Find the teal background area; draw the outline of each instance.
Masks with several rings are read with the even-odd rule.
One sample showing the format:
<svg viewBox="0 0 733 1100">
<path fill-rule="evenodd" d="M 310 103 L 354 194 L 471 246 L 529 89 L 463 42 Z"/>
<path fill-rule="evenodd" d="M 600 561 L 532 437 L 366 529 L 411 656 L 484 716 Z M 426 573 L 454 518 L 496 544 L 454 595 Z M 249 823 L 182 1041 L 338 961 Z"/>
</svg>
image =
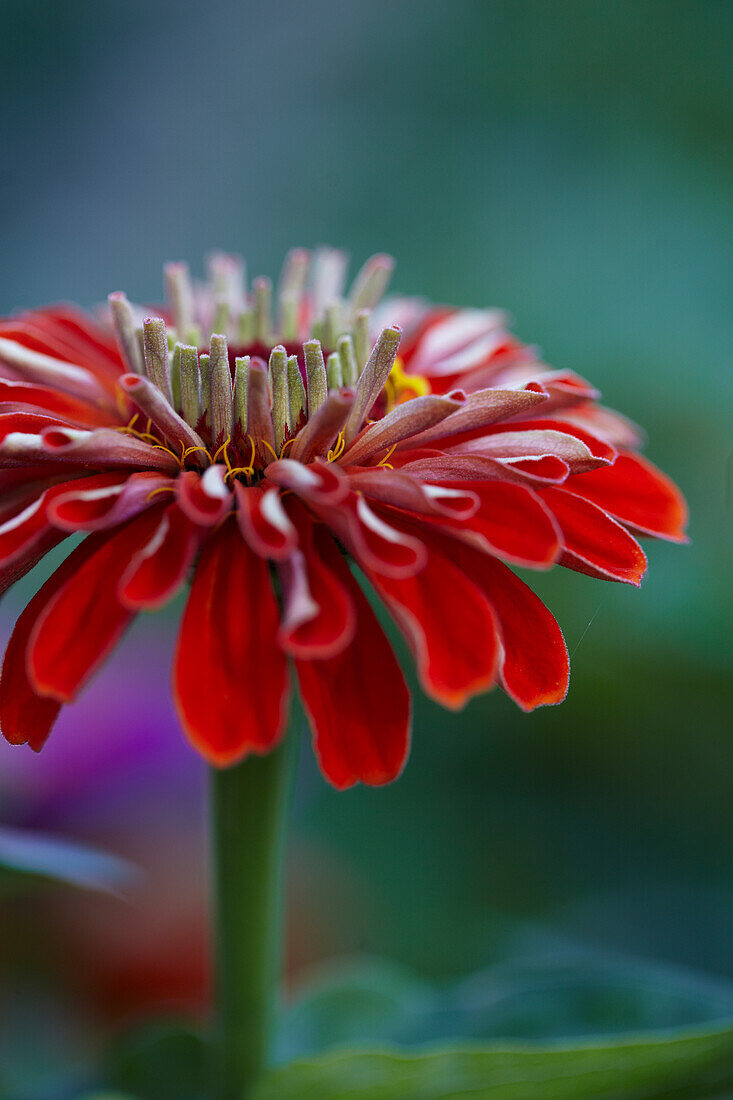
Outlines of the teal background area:
<svg viewBox="0 0 733 1100">
<path fill-rule="evenodd" d="M 731 130 L 733 5 L 715 0 L 514 2 L 336 3 L 26 3 L 4 0 L 0 44 L 0 95 L 5 106 L 0 171 L 0 313 L 60 298 L 91 305 L 119 287 L 140 301 L 160 296 L 162 261 L 187 257 L 195 267 L 212 246 L 244 252 L 252 273 L 275 273 L 289 245 L 343 244 L 358 263 L 378 249 L 396 255 L 395 289 L 457 304 L 506 306 L 522 339 L 539 345 L 550 364 L 579 371 L 649 433 L 648 455 L 680 484 L 692 508 L 689 548 L 649 542 L 650 573 L 639 592 L 560 570 L 530 579 L 562 624 L 572 656 L 572 682 L 566 704 L 525 717 L 497 692 L 452 715 L 416 696 L 414 748 L 404 777 L 388 789 L 335 793 L 320 778 L 307 746 L 302 752 L 291 864 L 290 952 L 293 981 L 319 960 L 348 953 L 385 955 L 427 976 L 450 979 L 529 946 L 575 945 L 733 979 L 732 870 L 733 369 L 730 352 Z M 95 685 L 97 708 L 71 710 L 53 736 L 60 770 L 89 722 L 103 741 L 104 719 L 144 683 L 133 724 L 159 722 L 172 767 L 197 771 L 179 737 L 166 698 L 178 603 L 169 614 L 141 621 Z M 94 800 L 56 818 L 69 833 L 123 843 L 127 803 L 112 827 L 95 827 Z M 18 787 L 18 750 L 0 755 L 5 821 L 30 823 Z M 155 789 L 146 788 L 135 801 L 134 819 L 156 843 Z M 38 578 L 34 575 L 0 606 L 3 638 Z M 183 793 L 170 803 L 196 837 L 201 803 Z M 109 802 L 118 772 L 101 764 L 96 794 Z M 181 888 L 202 892 L 203 873 L 181 861 Z M 29 762 L 23 762 L 23 790 L 34 790 Z"/>
</svg>

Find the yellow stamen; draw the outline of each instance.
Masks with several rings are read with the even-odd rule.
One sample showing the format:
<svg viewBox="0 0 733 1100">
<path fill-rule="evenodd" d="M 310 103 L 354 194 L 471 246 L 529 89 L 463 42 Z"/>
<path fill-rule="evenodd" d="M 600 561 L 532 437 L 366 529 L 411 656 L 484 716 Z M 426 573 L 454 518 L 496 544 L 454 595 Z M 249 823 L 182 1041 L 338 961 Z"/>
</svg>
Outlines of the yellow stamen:
<svg viewBox="0 0 733 1100">
<path fill-rule="evenodd" d="M 175 492 L 174 486 L 162 486 L 153 490 L 149 493 L 147 497 L 147 501 L 151 500 L 155 495 L 164 492 Z"/>
<path fill-rule="evenodd" d="M 159 441 L 157 437 L 152 434 L 140 432 L 129 427 L 118 427 L 113 430 L 116 430 L 122 434 L 126 434 L 143 442 L 148 443 L 158 444 Z"/>
<path fill-rule="evenodd" d="M 294 444 L 296 437 L 292 437 L 286 440 L 283 444 L 280 451 L 280 458 L 283 458 L 287 448 Z"/>
<path fill-rule="evenodd" d="M 261 441 L 262 445 L 268 449 L 273 456 L 276 461 L 279 459 L 279 455 L 277 453 L 267 440 L 262 439 Z"/>
<path fill-rule="evenodd" d="M 384 467 L 389 469 L 393 469 L 393 466 L 389 463 L 389 459 L 393 453 L 397 446 L 396 442 L 390 449 L 387 453 L 377 464 L 377 466 Z"/>
<path fill-rule="evenodd" d="M 152 444 L 153 449 L 159 449 L 167 453 L 173 457 L 179 464 L 182 469 L 183 465 L 183 461 L 182 457 L 178 455 L 168 447 L 163 445 L 159 443 Z"/>
<path fill-rule="evenodd" d="M 327 461 L 330 463 L 338 460 L 344 452 L 346 445 L 344 431 L 339 431 L 335 447 L 327 452 Z"/>
<path fill-rule="evenodd" d="M 228 470 L 225 479 L 234 478 L 239 474 L 244 474 L 249 478 L 253 476 L 255 472 L 253 466 L 241 466 L 239 467 L 233 467 Z"/>
<path fill-rule="evenodd" d="M 211 456 L 207 448 L 202 445 L 193 445 L 195 446 L 190 446 L 184 449 L 182 456 L 183 462 L 191 453 L 198 452 L 203 452 L 208 457 L 210 462 L 212 461 Z"/>
<path fill-rule="evenodd" d="M 219 454 L 222 453 L 228 470 L 231 469 L 231 464 L 228 455 L 228 446 L 231 441 L 231 436 L 227 436 L 226 440 L 223 442 L 214 454 L 211 462 L 216 463 Z"/>
</svg>

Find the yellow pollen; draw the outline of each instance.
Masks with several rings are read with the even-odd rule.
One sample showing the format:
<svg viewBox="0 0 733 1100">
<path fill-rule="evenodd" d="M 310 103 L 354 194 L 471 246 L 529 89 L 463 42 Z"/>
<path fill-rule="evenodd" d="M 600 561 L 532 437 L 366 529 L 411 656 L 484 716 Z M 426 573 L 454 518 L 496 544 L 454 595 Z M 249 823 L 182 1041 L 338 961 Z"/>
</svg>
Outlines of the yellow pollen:
<svg viewBox="0 0 733 1100">
<path fill-rule="evenodd" d="M 129 410 L 129 402 L 127 397 L 120 387 L 115 388 L 115 399 L 117 407 L 121 415 L 122 415 Z"/>
<path fill-rule="evenodd" d="M 385 386 L 385 391 L 387 395 L 387 411 L 391 411 L 394 406 L 419 396 L 423 396 L 431 392 L 430 382 L 423 376 L 416 374 L 409 374 L 405 372 L 402 359 L 397 357 L 391 370 Z"/>
</svg>

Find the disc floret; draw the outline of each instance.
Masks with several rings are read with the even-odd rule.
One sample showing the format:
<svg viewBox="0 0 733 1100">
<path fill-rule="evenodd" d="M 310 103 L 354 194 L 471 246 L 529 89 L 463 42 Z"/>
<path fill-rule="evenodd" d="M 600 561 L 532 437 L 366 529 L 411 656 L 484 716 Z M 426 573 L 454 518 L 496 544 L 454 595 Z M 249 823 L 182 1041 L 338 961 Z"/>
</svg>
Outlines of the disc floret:
<svg viewBox="0 0 733 1100">
<path fill-rule="evenodd" d="M 143 385 L 130 382 L 127 390 L 147 403 L 143 410 L 165 439 L 171 439 L 159 420 L 181 421 L 173 435 L 185 441 L 183 465 L 201 465 L 201 455 L 226 464 L 231 476 L 251 480 L 310 424 L 309 438 L 290 450 L 290 457 L 307 453 L 311 458 L 343 451 L 345 439 L 354 437 L 385 384 L 396 358 L 399 328 L 386 329 L 370 349 L 370 316 L 386 289 L 394 262 L 387 256 L 373 256 L 358 273 L 348 294 L 345 289 L 346 255 L 338 250 L 321 248 L 312 255 L 304 249 L 293 249 L 286 257 L 274 297 L 271 280 L 257 276 L 248 288 L 244 261 L 230 254 L 214 253 L 206 260 L 207 280 L 195 284 L 185 263 L 168 263 L 163 271 L 167 305 L 162 316 L 146 316 L 119 291 L 108 297 L 119 349 L 130 374 L 148 380 L 167 408 Z M 331 424 L 339 424 L 331 437 Z"/>
</svg>

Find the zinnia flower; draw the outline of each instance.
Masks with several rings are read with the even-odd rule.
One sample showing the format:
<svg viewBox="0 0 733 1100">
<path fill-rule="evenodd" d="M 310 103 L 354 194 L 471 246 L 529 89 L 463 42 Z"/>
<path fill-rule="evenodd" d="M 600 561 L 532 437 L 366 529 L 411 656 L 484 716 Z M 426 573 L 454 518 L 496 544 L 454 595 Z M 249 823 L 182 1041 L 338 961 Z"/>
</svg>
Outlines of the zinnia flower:
<svg viewBox="0 0 733 1100">
<path fill-rule="evenodd" d="M 0 726 L 9 742 L 42 748 L 61 705 L 76 698 L 138 612 L 160 608 L 192 578 L 173 664 L 173 692 L 183 730 L 206 759 L 220 767 L 273 748 L 284 734 L 292 662 L 324 775 L 337 787 L 390 782 L 403 767 L 409 749 L 410 697 L 400 666 L 350 565 L 354 563 L 408 640 L 424 692 L 453 710 L 497 683 L 525 710 L 563 700 L 568 684 L 567 648 L 554 617 L 510 565 L 546 570 L 557 564 L 601 578 L 639 585 L 647 565 L 637 535 L 684 540 L 685 506 L 675 486 L 638 453 L 639 433 L 627 420 L 597 404 L 598 393 L 571 372 L 551 370 L 508 333 L 498 311 L 435 308 L 414 300 L 381 301 L 393 264 L 383 255 L 368 261 L 344 296 L 345 257 L 337 250 L 294 251 L 286 259 L 272 309 L 272 284 L 260 277 L 247 292 L 241 260 L 220 253 L 210 258 L 207 283 L 194 287 L 183 264 L 166 266 L 167 307 L 154 317 L 133 308 L 121 292 L 110 296 L 109 322 L 62 305 L 34 310 L 0 323 L 0 589 L 5 589 L 72 533 L 87 534 L 21 613 L 7 647 L 0 685 Z"/>
</svg>

